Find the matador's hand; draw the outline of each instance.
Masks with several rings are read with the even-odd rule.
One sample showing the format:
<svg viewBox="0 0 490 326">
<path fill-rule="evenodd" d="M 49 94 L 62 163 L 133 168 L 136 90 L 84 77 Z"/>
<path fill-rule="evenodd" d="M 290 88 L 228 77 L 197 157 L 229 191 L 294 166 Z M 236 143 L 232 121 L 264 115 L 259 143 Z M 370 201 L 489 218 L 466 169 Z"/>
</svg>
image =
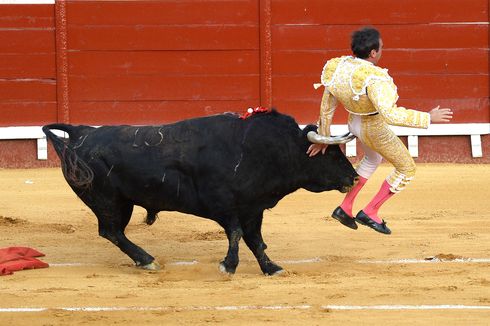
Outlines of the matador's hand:
<svg viewBox="0 0 490 326">
<path fill-rule="evenodd" d="M 310 157 L 312 157 L 316 155 L 321 151 L 323 155 L 324 154 L 328 145 L 326 144 L 311 144 L 308 149 L 306 153 Z"/>
<path fill-rule="evenodd" d="M 451 120 L 453 116 L 453 111 L 449 108 L 444 108 L 440 109 L 440 106 L 436 107 L 430 111 L 429 111 L 431 122 L 437 123 L 438 122 L 447 122 Z"/>
</svg>

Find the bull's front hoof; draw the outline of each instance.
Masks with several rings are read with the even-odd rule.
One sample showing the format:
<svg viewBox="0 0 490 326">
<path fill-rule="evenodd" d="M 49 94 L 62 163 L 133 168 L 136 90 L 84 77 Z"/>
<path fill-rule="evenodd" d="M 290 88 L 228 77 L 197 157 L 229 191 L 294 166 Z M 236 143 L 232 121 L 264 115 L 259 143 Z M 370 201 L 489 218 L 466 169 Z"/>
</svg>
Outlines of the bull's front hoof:
<svg viewBox="0 0 490 326">
<path fill-rule="evenodd" d="M 226 267 L 225 263 L 224 262 L 220 262 L 219 267 L 219 269 L 221 273 L 226 274 L 233 275 L 235 273 L 236 269 L 237 268 L 232 268 Z"/>
<path fill-rule="evenodd" d="M 154 270 L 152 271 L 160 270 L 161 268 L 160 264 L 158 262 L 154 261 L 146 265 L 141 265 L 137 267 L 139 267 L 146 270 Z"/>
</svg>

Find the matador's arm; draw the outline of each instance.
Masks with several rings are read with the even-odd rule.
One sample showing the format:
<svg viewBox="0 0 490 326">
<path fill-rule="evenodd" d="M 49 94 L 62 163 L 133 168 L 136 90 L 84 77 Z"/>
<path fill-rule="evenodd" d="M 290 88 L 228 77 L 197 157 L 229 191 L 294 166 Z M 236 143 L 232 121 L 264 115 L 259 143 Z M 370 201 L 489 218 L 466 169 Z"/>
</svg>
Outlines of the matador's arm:
<svg viewBox="0 0 490 326">
<path fill-rule="evenodd" d="M 398 96 L 396 86 L 391 82 L 380 80 L 374 80 L 367 86 L 367 92 L 368 96 L 378 112 L 385 118 L 388 124 L 400 126 L 420 128 L 428 128 L 430 124 L 430 117 L 429 113 L 405 108 L 397 106 L 396 103 Z"/>
<path fill-rule="evenodd" d="M 330 93 L 326 87 L 325 88 L 322 98 L 320 110 L 320 114 L 318 124 L 318 134 L 322 136 L 330 136 L 330 126 L 332 122 L 333 116 L 337 106 L 337 101 L 335 97 Z"/>
</svg>

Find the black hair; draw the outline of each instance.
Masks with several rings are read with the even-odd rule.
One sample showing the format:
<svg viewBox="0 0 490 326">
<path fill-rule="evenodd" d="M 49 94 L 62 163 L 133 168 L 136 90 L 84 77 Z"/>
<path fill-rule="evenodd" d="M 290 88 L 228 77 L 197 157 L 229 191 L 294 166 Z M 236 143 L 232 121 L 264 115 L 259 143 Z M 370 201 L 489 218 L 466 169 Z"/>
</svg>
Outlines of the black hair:
<svg viewBox="0 0 490 326">
<path fill-rule="evenodd" d="M 380 38 L 381 36 L 378 30 L 372 27 L 365 27 L 352 33 L 351 40 L 351 48 L 354 55 L 359 58 L 364 59 L 368 58 L 370 53 L 372 49 L 378 51 L 380 46 Z"/>
</svg>

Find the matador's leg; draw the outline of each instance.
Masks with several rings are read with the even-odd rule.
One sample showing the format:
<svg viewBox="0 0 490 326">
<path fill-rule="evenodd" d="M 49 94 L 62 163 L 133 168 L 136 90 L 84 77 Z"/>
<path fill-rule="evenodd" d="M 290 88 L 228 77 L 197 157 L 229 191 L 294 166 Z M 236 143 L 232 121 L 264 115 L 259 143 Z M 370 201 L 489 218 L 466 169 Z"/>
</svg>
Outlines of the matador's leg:
<svg viewBox="0 0 490 326">
<path fill-rule="evenodd" d="M 361 140 L 360 144 L 364 153 L 364 156 L 356 168 L 356 172 L 359 174 L 359 179 L 355 186 L 348 192 L 340 206 L 333 212 L 332 217 L 340 221 L 345 220 L 345 216 L 353 218 L 352 210 L 354 202 L 358 194 L 372 174 L 373 174 L 381 162 L 383 157 L 378 153 L 366 145 Z M 361 117 L 357 115 L 351 115 L 349 118 L 349 131 L 360 139 L 361 131 Z"/>
<path fill-rule="evenodd" d="M 347 227 L 354 229 L 358 228 L 353 215 L 352 210 L 355 199 L 360 191 L 366 183 L 368 179 L 377 168 L 382 160 L 382 156 L 361 142 L 361 146 L 364 152 L 364 157 L 356 169 L 356 171 L 359 175 L 359 180 L 351 190 L 347 193 L 342 202 L 332 213 L 332 217 Z M 349 115 L 349 131 L 360 139 L 361 129 L 361 117 L 357 115 Z"/>
<path fill-rule="evenodd" d="M 385 222 L 378 216 L 378 211 L 383 204 L 396 193 L 402 190 L 412 180 L 415 173 L 415 164 L 413 160 L 405 146 L 384 121 L 381 115 L 363 117 L 362 124 L 361 141 L 380 154 L 396 168 L 383 183 L 379 191 L 367 206 L 357 214 L 356 219 L 357 221 L 370 227 L 381 233 L 390 234 L 391 232 L 386 226 Z"/>
<path fill-rule="evenodd" d="M 363 117 L 362 125 L 361 140 L 368 146 L 383 156 L 383 158 L 392 164 L 396 169 L 385 179 L 390 186 L 390 192 L 396 193 L 404 189 L 407 184 L 413 179 L 416 171 L 416 165 L 408 150 L 400 139 L 394 133 L 384 121 L 381 115 Z"/>
</svg>

